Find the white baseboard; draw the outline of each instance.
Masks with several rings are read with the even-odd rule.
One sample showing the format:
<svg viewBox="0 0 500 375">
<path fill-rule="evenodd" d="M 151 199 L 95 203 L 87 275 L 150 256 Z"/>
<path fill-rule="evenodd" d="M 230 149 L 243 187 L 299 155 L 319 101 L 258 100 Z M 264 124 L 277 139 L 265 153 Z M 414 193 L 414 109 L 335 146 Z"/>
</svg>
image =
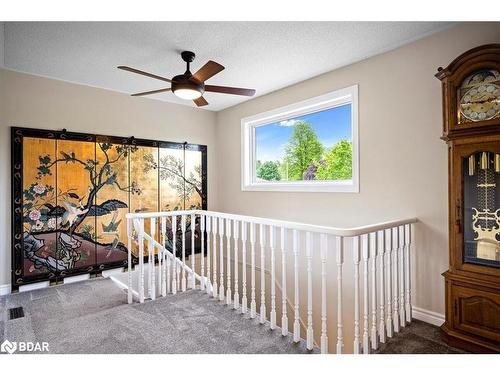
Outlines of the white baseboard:
<svg viewBox="0 0 500 375">
<path fill-rule="evenodd" d="M 9 284 L 2 284 L 4 285 L 0 285 L 0 296 L 5 295 L 7 295 L 11 293 L 11 285 Z"/>
<path fill-rule="evenodd" d="M 19 287 L 19 292 L 25 292 L 33 290 L 45 288 L 49 286 L 49 282 L 47 281 L 45 282 L 41 282 L 30 284 L 23 285 Z M 0 285 L 0 296 L 2 295 L 6 295 L 11 294 L 11 285 L 9 284 L 3 284 L 5 285 Z"/>
<path fill-rule="evenodd" d="M 84 281 L 90 279 L 90 274 L 81 274 L 83 275 L 78 275 L 69 277 L 65 277 L 63 281 L 64 284 L 69 284 L 77 282 Z"/>
<path fill-rule="evenodd" d="M 50 287 L 50 282 L 46 281 L 36 283 L 23 285 L 19 287 L 19 292 L 24 292 L 43 288 Z M 63 283 L 68 284 L 82 281 L 90 279 L 90 274 L 81 274 L 83 275 L 78 275 L 64 278 Z M 112 269 L 103 271 L 102 274 L 103 277 L 109 277 L 109 276 L 123 273 L 123 268 Z M 11 294 L 11 284 L 0 284 L 0 296 L 5 295 Z"/>
<path fill-rule="evenodd" d="M 23 285 L 19 287 L 19 292 L 25 292 L 49 287 L 50 285 L 49 281 L 44 281 L 36 283 Z"/>
<path fill-rule="evenodd" d="M 445 317 L 444 314 L 442 314 L 431 311 L 421 308 L 413 306 L 412 307 L 412 318 L 437 326 L 441 326 L 445 321 Z"/>
<path fill-rule="evenodd" d="M 116 269 L 103 270 L 101 274 L 102 274 L 102 277 L 107 278 L 111 276 L 124 273 L 123 268 L 114 268 Z"/>
</svg>

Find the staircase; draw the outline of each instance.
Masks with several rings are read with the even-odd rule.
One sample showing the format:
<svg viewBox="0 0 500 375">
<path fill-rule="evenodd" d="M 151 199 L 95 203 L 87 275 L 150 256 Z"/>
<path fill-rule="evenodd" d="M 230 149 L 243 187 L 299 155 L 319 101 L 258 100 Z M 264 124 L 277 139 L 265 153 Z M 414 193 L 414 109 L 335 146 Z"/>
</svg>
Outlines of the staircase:
<svg viewBox="0 0 500 375">
<path fill-rule="evenodd" d="M 197 353 L 214 354 L 319 354 L 319 349 L 315 347 L 312 351 L 307 349 L 305 340 L 294 342 L 292 333 L 284 336 L 277 330 L 271 330 L 269 322 L 261 324 L 259 320 L 250 318 L 249 314 L 237 314 L 231 306 L 227 306 L 224 302 L 214 301 L 212 297 L 198 288 L 197 290 L 188 289 L 184 292 L 180 292 L 174 295 L 170 293 L 166 296 L 144 304 L 134 304 L 138 307 L 147 307 L 151 314 L 158 317 L 165 316 L 178 333 L 175 346 L 168 348 L 168 352 L 185 353 L 193 354 Z M 109 277 L 123 289 L 128 275 L 120 272 Z M 135 288 L 138 283 L 138 270 L 132 272 L 132 283 Z M 146 267 L 144 278 L 148 279 L 148 271 Z M 171 336 L 170 332 L 164 334 L 166 339 Z M 159 268 L 155 266 L 156 272 L 158 277 Z"/>
<path fill-rule="evenodd" d="M 397 334 L 402 327 L 411 322 L 411 288 L 410 267 L 412 226 L 418 221 L 413 218 L 348 229 L 321 226 L 201 210 L 128 214 L 128 272 L 125 279 L 115 275 L 115 280 L 127 289 L 128 303 L 137 302 L 188 293 L 193 298 L 214 303 L 225 313 L 229 310 L 242 319 L 257 321 L 254 330 L 266 327 L 292 341 L 299 350 L 304 342 L 307 350 L 312 352 L 368 354 Z M 199 243 L 201 253 L 195 254 L 195 243 Z"/>
</svg>

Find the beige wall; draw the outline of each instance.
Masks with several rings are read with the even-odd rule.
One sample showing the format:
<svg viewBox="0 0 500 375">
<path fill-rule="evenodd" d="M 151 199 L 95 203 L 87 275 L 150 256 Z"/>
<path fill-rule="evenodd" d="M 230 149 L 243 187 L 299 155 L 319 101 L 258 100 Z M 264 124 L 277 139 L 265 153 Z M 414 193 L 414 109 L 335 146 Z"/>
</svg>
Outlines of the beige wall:
<svg viewBox="0 0 500 375">
<path fill-rule="evenodd" d="M 218 144 L 222 146 L 217 153 L 219 208 L 223 211 L 334 226 L 349 226 L 374 223 L 379 221 L 416 216 L 420 221 L 416 228 L 414 255 L 414 305 L 440 313 L 444 313 L 444 284 L 441 273 L 447 269 L 447 177 L 446 144 L 440 140 L 442 120 L 440 83 L 434 76 L 439 66 L 445 66 L 461 53 L 476 46 L 500 41 L 500 23 L 478 24 L 471 23 L 457 26 L 395 50 L 328 73 L 217 113 L 216 135 Z M 240 120 L 245 117 L 339 89 L 359 83 L 360 184 L 360 193 L 308 193 L 242 192 L 240 188 Z"/>
<path fill-rule="evenodd" d="M 11 196 L 10 167 L 10 126 L 22 126 L 35 128 L 58 129 L 64 128 L 73 131 L 122 136 L 132 136 L 162 140 L 206 144 L 208 148 L 208 177 L 209 206 L 214 207 L 216 203 L 215 172 L 215 113 L 208 111 L 142 98 L 133 98 L 124 94 L 0 69 L 0 205 L 2 213 L 0 217 L 0 285 L 10 283 L 10 207 Z"/>
<path fill-rule="evenodd" d="M 438 66 L 445 66 L 460 53 L 478 45 L 500 41 L 500 24 L 471 24 L 457 26 L 395 50 L 328 73 L 217 113 L 141 98 L 132 98 L 124 94 L 0 69 L 0 203 L 4 214 L 0 216 L 0 285 L 10 283 L 10 126 L 22 126 L 130 136 L 208 144 L 209 207 L 225 211 L 335 226 L 351 226 L 416 215 L 421 221 L 416 228 L 414 270 L 414 305 L 443 314 L 444 308 L 443 280 L 440 275 L 447 267 L 447 178 L 446 145 L 439 139 L 441 130 L 441 102 L 440 83 L 434 76 Z M 359 84 L 360 193 L 304 193 L 242 192 L 240 188 L 240 119 L 354 84 Z"/>
</svg>

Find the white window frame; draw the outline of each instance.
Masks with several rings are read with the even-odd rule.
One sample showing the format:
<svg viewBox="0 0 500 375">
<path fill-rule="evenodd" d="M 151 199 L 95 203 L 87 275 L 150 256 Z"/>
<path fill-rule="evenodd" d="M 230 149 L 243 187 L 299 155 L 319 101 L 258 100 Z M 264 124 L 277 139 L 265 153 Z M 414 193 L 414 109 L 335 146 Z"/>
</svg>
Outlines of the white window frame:
<svg viewBox="0 0 500 375">
<path fill-rule="evenodd" d="M 246 191 L 274 191 L 297 192 L 332 192 L 359 193 L 359 150 L 358 127 L 358 84 L 286 106 L 241 119 L 241 190 Z M 353 147 L 352 164 L 352 180 L 320 181 L 267 182 L 256 182 L 255 173 L 256 152 L 255 135 L 255 128 L 261 126 L 311 113 L 333 108 L 351 103 L 352 143 Z"/>
</svg>

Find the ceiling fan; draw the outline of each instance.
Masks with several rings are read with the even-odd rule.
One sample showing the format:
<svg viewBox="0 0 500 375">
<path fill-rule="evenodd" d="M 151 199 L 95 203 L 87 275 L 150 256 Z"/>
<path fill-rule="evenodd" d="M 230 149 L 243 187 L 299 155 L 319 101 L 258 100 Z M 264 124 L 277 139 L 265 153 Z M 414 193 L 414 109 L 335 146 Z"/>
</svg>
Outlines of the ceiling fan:
<svg viewBox="0 0 500 375">
<path fill-rule="evenodd" d="M 126 66 L 118 66 L 118 69 L 124 70 L 156 79 L 171 83 L 171 87 L 167 88 L 143 92 L 132 94 L 132 96 L 141 96 L 155 94 L 163 92 L 172 91 L 178 97 L 182 99 L 191 100 L 199 107 L 209 104 L 203 97 L 204 92 L 212 92 L 237 95 L 252 96 L 256 93 L 254 89 L 250 89 L 224 86 L 206 85 L 205 81 L 217 74 L 226 68 L 222 65 L 210 60 L 193 75 L 190 71 L 190 63 L 195 59 L 195 54 L 190 51 L 183 51 L 181 54 L 182 59 L 186 62 L 187 68 L 185 73 L 177 75 L 170 79 L 150 73 Z"/>
</svg>

